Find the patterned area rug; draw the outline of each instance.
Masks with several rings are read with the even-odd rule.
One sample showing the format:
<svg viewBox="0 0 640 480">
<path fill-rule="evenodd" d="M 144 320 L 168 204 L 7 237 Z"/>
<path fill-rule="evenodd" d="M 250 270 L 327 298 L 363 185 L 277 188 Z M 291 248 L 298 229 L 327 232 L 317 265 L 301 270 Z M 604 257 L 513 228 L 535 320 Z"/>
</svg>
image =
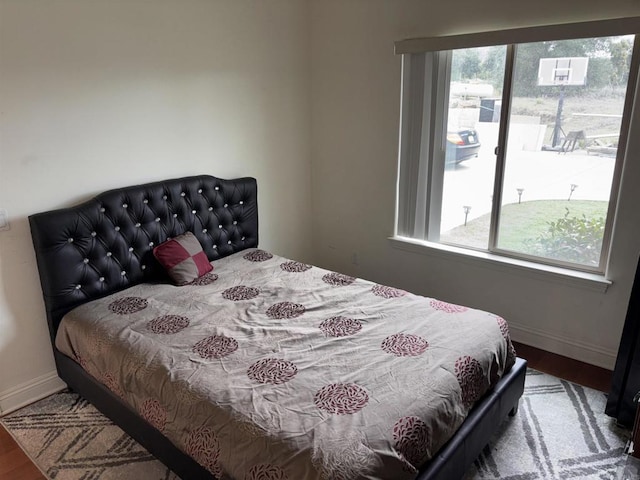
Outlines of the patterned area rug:
<svg viewBox="0 0 640 480">
<path fill-rule="evenodd" d="M 616 426 L 614 420 L 604 414 L 606 397 L 604 393 L 562 380 L 552 376 L 528 369 L 525 385 L 525 391 L 517 416 L 503 424 L 501 430 L 486 448 L 467 474 L 464 480 L 489 479 L 516 480 L 551 479 L 615 479 L 618 468 L 626 459 L 623 450 L 631 433 Z"/>
<path fill-rule="evenodd" d="M 618 466 L 624 461 L 623 448 L 629 436 L 629 432 L 616 427 L 612 419 L 604 415 L 605 394 L 532 370 L 528 370 L 525 393 L 521 401 L 518 415 L 504 423 L 501 430 L 465 476 L 465 480 L 493 479 L 512 480 L 555 479 L 615 479 Z M 53 480 L 177 480 L 176 476 L 85 401 L 73 393 L 59 393 L 4 417 L 0 421 L 47 476 Z"/>
</svg>

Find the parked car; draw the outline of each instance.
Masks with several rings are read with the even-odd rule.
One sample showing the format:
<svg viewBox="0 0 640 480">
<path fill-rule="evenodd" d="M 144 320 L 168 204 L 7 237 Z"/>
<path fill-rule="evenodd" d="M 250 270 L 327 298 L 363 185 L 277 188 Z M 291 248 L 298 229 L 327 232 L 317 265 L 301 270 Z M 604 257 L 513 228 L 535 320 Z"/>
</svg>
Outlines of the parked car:
<svg viewBox="0 0 640 480">
<path fill-rule="evenodd" d="M 477 132 L 473 129 L 465 129 L 461 130 L 447 132 L 446 143 L 445 165 L 454 165 L 471 158 L 477 157 L 481 144 L 480 144 Z"/>
</svg>

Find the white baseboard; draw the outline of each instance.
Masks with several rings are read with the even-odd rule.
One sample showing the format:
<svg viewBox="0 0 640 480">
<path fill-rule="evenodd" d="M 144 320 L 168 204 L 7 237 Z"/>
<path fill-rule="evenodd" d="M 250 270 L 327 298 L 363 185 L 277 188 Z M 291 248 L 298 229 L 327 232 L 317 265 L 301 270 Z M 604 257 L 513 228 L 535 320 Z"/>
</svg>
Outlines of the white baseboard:
<svg viewBox="0 0 640 480">
<path fill-rule="evenodd" d="M 516 324 L 509 322 L 509 326 L 511 337 L 514 341 L 577 360 L 586 363 L 610 370 L 614 369 L 617 354 L 616 350 L 607 349 L 600 346 L 586 342 L 579 341 L 561 334 L 551 333 L 543 330 Z"/>
<path fill-rule="evenodd" d="M 0 393 L 0 415 L 4 415 L 12 412 L 18 409 L 62 390 L 68 386 L 58 377 L 56 371 L 52 371 L 30 381 L 9 389 Z"/>
</svg>

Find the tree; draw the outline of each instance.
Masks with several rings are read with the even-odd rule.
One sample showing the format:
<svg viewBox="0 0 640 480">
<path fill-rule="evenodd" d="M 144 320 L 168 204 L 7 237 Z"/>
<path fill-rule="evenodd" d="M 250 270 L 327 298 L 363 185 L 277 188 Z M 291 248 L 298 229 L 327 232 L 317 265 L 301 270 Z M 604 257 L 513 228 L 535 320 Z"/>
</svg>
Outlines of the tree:
<svg viewBox="0 0 640 480">
<path fill-rule="evenodd" d="M 611 84 L 614 86 L 626 85 L 630 69 L 631 58 L 633 43 L 627 39 L 623 39 L 618 42 L 612 42 L 610 46 L 611 62 Z"/>
<path fill-rule="evenodd" d="M 486 56 L 480 67 L 480 74 L 481 78 L 491 84 L 495 88 L 497 92 L 501 92 L 503 88 L 506 53 L 506 48 L 502 46 L 489 48 Z"/>
<path fill-rule="evenodd" d="M 477 49 L 465 49 L 454 51 L 452 61 L 452 80 L 461 81 L 473 80 L 477 78 L 481 70 L 481 60 L 479 52 Z"/>
</svg>

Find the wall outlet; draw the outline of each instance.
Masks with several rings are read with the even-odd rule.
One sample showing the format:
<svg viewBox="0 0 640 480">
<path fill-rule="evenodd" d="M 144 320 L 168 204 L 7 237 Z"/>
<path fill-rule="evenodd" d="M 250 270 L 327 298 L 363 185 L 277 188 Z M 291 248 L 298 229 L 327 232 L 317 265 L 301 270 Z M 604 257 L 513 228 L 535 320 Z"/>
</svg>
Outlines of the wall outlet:
<svg viewBox="0 0 640 480">
<path fill-rule="evenodd" d="M 0 209 L 0 231 L 3 231 L 11 229 L 10 228 L 9 218 L 8 213 L 6 209 Z"/>
</svg>

